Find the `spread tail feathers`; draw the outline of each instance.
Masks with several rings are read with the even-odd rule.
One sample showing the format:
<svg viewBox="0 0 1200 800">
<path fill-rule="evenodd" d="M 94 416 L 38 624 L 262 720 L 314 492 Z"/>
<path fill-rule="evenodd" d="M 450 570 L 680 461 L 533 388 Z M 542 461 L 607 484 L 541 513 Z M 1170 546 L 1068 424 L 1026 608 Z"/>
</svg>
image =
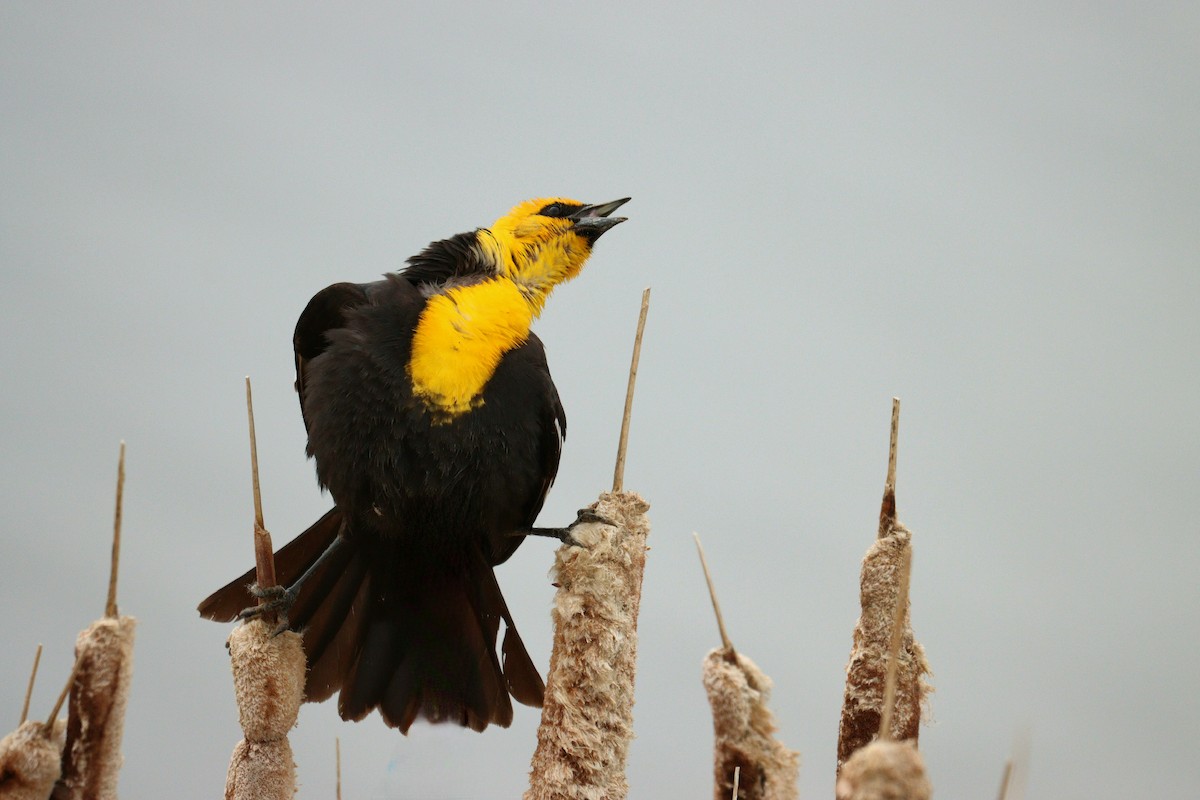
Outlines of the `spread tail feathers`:
<svg viewBox="0 0 1200 800">
<path fill-rule="evenodd" d="M 306 701 L 322 701 L 341 689 L 339 712 L 343 719 L 358 720 L 378 707 L 386 723 L 405 732 L 416 718 L 455 723 L 481 731 L 489 724 L 510 725 L 512 718 L 510 695 L 521 703 L 540 707 L 545 687 L 516 630 L 491 568 L 476 551 L 455 571 L 415 562 L 398 552 L 395 541 L 374 539 L 361 542 L 351 536 L 306 580 L 289 615 L 290 629 L 302 631 L 308 665 Z M 342 528 L 342 514 L 336 507 L 276 554 L 276 572 L 281 585 L 290 585 L 323 553 Z M 255 581 L 253 569 L 208 597 L 198 608 L 203 617 L 228 622 L 255 601 L 246 588 Z M 501 619 L 506 627 L 499 660 L 495 645 Z"/>
</svg>

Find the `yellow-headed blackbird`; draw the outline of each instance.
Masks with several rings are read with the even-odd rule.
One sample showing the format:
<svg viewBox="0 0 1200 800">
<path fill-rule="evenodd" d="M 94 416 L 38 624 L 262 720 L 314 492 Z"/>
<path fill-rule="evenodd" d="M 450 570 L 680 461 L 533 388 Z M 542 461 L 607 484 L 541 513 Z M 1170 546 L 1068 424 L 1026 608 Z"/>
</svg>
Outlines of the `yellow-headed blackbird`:
<svg viewBox="0 0 1200 800">
<path fill-rule="evenodd" d="M 344 719 L 360 719 L 377 707 L 387 723 L 406 732 L 416 718 L 457 723 L 478 730 L 512 722 L 510 696 L 527 705 L 541 705 L 544 685 L 515 628 L 492 569 L 509 558 L 532 528 L 556 473 L 567 422 L 539 340 L 529 328 L 555 286 L 578 275 L 599 236 L 625 218 L 609 216 L 629 198 L 595 206 L 551 197 L 522 203 L 489 227 L 432 243 L 400 272 L 370 284 L 336 283 L 315 295 L 299 318 L 294 337 L 297 390 L 319 483 L 330 492 L 336 506 L 275 556 L 288 628 L 302 632 L 308 667 L 306 701 L 322 701 L 340 689 L 339 712 Z M 230 621 L 256 598 L 252 570 L 211 595 L 198 606 L 202 617 Z M 499 659 L 495 645 L 501 619 L 506 627 Z"/>
</svg>

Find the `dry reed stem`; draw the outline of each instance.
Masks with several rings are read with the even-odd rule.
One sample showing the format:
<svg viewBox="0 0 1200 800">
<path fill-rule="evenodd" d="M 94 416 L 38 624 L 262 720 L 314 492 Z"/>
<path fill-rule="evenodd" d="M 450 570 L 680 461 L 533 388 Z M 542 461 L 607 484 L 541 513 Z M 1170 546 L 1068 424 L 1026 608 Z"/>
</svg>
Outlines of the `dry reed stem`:
<svg viewBox="0 0 1200 800">
<path fill-rule="evenodd" d="M 42 643 L 38 643 L 33 664 L 25 695 L 20 718 L 19 725 L 26 721 L 32 694 L 35 683 L 43 647 Z"/>
<path fill-rule="evenodd" d="M 731 796 L 732 800 L 738 800 L 738 797 L 740 789 L 740 774 L 741 770 L 740 767 L 735 767 L 733 779 L 733 790 Z"/>
<path fill-rule="evenodd" d="M 50 713 L 44 726 L 46 730 L 52 732 L 60 711 L 68 696 L 74 684 L 81 667 L 80 661 L 77 657 L 73 665 L 72 670 Z"/>
<path fill-rule="evenodd" d="M 860 589 L 861 614 L 854 631 L 838 738 L 837 761 L 839 771 L 853 752 L 867 744 L 878 734 L 884 713 L 884 694 L 894 622 L 897 616 L 902 617 L 902 631 L 897 660 L 896 700 L 889 732 L 892 738 L 917 742 L 923 697 L 932 689 L 923 678 L 931 672 L 923 648 L 915 639 L 911 626 L 908 604 L 903 596 L 901 582 L 905 561 L 910 557 L 912 533 L 896 519 L 894 488 L 899 401 L 894 399 L 889 454 L 889 468 L 880 515 L 880 531 L 863 560 Z"/>
<path fill-rule="evenodd" d="M 698 534 L 693 531 L 693 536 L 697 549 L 717 623 L 723 649 L 732 653 L 733 647 L 725 626 L 715 591 L 715 587 Z"/>
<path fill-rule="evenodd" d="M 225 794 L 226 800 L 286 800 L 296 794 L 295 765 L 287 738 L 288 731 L 295 725 L 303 697 L 305 678 L 305 658 L 300 634 L 288 631 L 273 637 L 272 626 L 260 619 L 255 619 L 233 629 L 228 642 L 240 722 L 245 736 L 234 749 L 228 771 Z"/>
<path fill-rule="evenodd" d="M 893 397 L 890 431 L 888 466 L 886 475 L 884 492 L 881 507 L 878 534 L 880 538 L 884 536 L 888 527 L 896 521 L 896 509 L 895 488 L 898 448 L 898 431 L 900 402 L 899 398 Z"/>
<path fill-rule="evenodd" d="M 46 800 L 60 775 L 62 754 L 65 740 L 66 725 L 64 720 L 56 720 L 49 726 L 42 722 L 33 720 L 24 720 L 17 729 L 0 740 L 0 797 L 4 800 Z"/>
<path fill-rule="evenodd" d="M 341 781 L 341 767 L 340 744 L 340 738 L 335 737 L 335 751 L 336 773 L 336 800 L 342 800 Z"/>
<path fill-rule="evenodd" d="M 650 290 L 648 286 L 643 292 L 628 381 L 627 390 L 620 433 L 618 451 L 614 473 L 613 492 L 621 492 L 623 488 L 623 478 L 635 385 L 640 357 L 640 353 L 649 304 Z"/>
<path fill-rule="evenodd" d="M 998 795 L 999 800 L 1023 800 L 1026 793 L 1031 744 L 1029 730 L 1023 730 L 1018 733 L 1014 742 L 1012 754 L 1006 762 Z"/>
<path fill-rule="evenodd" d="M 877 740 L 856 751 L 842 767 L 836 786 L 836 800 L 929 800 L 932 794 L 932 787 L 926 775 L 923 761 L 913 741 Z"/>
<path fill-rule="evenodd" d="M 54 800 L 110 800 L 116 798 L 119 772 L 123 762 L 121 751 L 124 716 L 128 701 L 133 668 L 133 656 L 136 620 L 129 615 L 115 618 L 103 617 L 79 634 L 76 644 L 77 670 L 70 692 L 66 743 L 62 760 L 62 775 L 54 789 Z"/>
<path fill-rule="evenodd" d="M 572 534 L 579 544 L 559 547 L 552 575 L 558 588 L 552 613 L 555 631 L 537 747 L 531 762 L 530 788 L 524 795 L 525 800 L 616 800 L 628 794 L 625 767 L 632 728 L 637 641 L 637 622 L 649 529 L 648 504 L 634 492 L 603 493 L 594 507 L 597 515 L 614 523 L 590 522 L 575 526 Z"/>
<path fill-rule="evenodd" d="M 271 537 L 265 527 L 261 497 L 251 385 L 248 375 L 245 380 L 252 476 L 252 491 L 255 515 L 253 532 L 256 567 L 256 584 L 263 589 L 274 587 L 277 583 L 275 571 L 273 547 Z M 272 622 L 277 621 L 277 615 L 272 613 L 262 615 Z M 269 601 L 264 596 L 260 601 L 260 605 Z"/>
<path fill-rule="evenodd" d="M 1002 775 L 1002 778 L 998 794 L 998 800 L 1008 800 L 1010 781 L 1014 762 L 1010 759 L 1006 761 Z"/>
<path fill-rule="evenodd" d="M 111 556 L 110 577 L 106 604 L 105 617 L 114 618 L 118 616 L 117 596 L 123 501 L 123 493 L 125 478 L 125 441 L 120 441 L 118 472 L 114 518 L 114 527 Z"/>
<path fill-rule="evenodd" d="M 904 611 L 908 606 L 912 555 L 910 550 L 904 554 L 899 581 L 900 592 L 894 608 L 889 646 L 882 717 L 878 734 L 881 739 L 892 739 L 891 731 L 896 695 L 899 655 L 904 629 Z"/>
</svg>

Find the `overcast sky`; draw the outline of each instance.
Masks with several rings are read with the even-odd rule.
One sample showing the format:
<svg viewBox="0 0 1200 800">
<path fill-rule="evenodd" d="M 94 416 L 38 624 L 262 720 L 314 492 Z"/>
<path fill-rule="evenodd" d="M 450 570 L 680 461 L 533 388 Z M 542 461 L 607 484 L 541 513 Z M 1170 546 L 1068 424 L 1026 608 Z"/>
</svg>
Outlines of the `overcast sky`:
<svg viewBox="0 0 1200 800">
<path fill-rule="evenodd" d="M 734 643 L 773 677 L 781 740 L 802 752 L 802 796 L 829 797 L 845 666 L 858 609 L 858 565 L 876 530 L 892 395 L 902 397 L 898 492 L 899 516 L 915 532 L 913 623 L 935 670 L 931 717 L 919 740 L 938 797 L 993 797 L 1014 741 L 1029 739 L 1029 797 L 1189 796 L 1200 782 L 1200 529 L 1195 508 L 1200 446 L 1200 7 L 1193 3 L 836 5 L 683 3 L 103 4 L 5 2 L 0 8 L 0 547 L 0 733 L 15 726 L 36 643 L 46 646 L 32 713 L 46 715 L 69 669 L 75 634 L 103 611 L 118 441 L 128 442 L 121 610 L 140 619 L 121 788 L 126 797 L 219 797 L 238 726 L 223 642 L 230 628 L 198 619 L 195 603 L 251 565 L 251 504 L 242 377 L 254 379 L 266 521 L 280 545 L 328 508 L 304 457 L 304 432 L 292 386 L 291 327 L 310 295 L 333 281 L 375 279 L 433 240 L 486 224 L 525 198 L 559 194 L 595 203 L 629 195 L 628 222 L 605 237 L 581 277 L 556 293 L 537 325 L 570 420 L 570 437 L 541 524 L 562 524 L 609 486 L 640 290 L 653 286 L 625 483 L 652 503 L 630 775 L 631 798 L 710 797 L 711 731 L 699 662 L 718 641 L 690 533 L 702 534 Z M 417 725 L 406 739 L 374 717 L 344 724 L 332 703 L 304 707 L 293 735 L 303 798 L 333 797 L 335 737 L 341 736 L 347 798 L 516 798 L 524 788 L 539 712 L 519 707 L 512 728 L 484 733 Z M 536 662 L 549 662 L 552 542 L 531 540 L 497 574 Z"/>
</svg>

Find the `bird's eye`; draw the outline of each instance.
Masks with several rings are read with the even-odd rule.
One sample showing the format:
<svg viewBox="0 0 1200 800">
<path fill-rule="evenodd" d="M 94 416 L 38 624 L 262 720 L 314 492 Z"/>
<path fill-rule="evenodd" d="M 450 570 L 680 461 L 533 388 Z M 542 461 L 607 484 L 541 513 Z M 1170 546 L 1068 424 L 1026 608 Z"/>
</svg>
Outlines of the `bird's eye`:
<svg viewBox="0 0 1200 800">
<path fill-rule="evenodd" d="M 564 216 L 564 209 L 559 203 L 553 203 L 544 207 L 539 213 L 540 215 L 548 217 L 556 218 Z"/>
</svg>

